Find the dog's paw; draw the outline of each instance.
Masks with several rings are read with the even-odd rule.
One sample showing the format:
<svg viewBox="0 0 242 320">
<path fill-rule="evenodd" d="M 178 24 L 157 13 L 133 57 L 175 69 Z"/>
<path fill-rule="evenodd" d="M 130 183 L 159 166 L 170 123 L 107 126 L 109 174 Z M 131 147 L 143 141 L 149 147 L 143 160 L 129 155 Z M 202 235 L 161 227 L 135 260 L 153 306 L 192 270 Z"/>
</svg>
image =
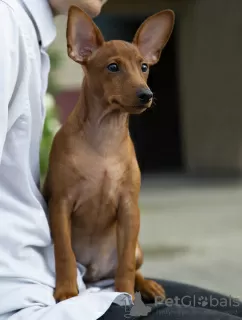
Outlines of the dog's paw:
<svg viewBox="0 0 242 320">
<path fill-rule="evenodd" d="M 118 292 L 124 292 L 128 293 L 132 296 L 133 302 L 135 297 L 134 292 L 134 285 L 133 281 L 131 281 L 123 279 L 116 279 L 115 282 L 115 290 Z"/>
<path fill-rule="evenodd" d="M 57 285 L 54 293 L 54 297 L 56 301 L 56 302 L 60 302 L 71 298 L 77 296 L 78 296 L 78 290 L 76 285 Z"/>
<path fill-rule="evenodd" d="M 144 279 L 144 281 L 141 286 L 140 289 L 141 294 L 144 299 L 152 300 L 156 298 L 157 297 L 163 297 L 161 298 L 165 299 L 165 291 L 163 287 L 159 284 L 156 282 L 152 280 Z"/>
</svg>

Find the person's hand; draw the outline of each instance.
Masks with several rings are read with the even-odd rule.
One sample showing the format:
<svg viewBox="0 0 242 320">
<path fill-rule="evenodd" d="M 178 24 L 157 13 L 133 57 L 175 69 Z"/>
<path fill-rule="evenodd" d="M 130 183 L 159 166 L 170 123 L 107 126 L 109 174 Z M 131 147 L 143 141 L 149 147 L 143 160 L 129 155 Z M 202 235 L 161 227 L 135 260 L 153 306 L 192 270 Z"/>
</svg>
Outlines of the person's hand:
<svg viewBox="0 0 242 320">
<path fill-rule="evenodd" d="M 108 0 L 49 0 L 50 6 L 51 6 L 53 11 L 55 15 L 62 14 L 67 14 L 68 11 L 70 6 L 74 5 L 79 7 L 92 17 L 95 17 L 100 14 L 102 7 L 107 1 Z"/>
<path fill-rule="evenodd" d="M 76 0 L 70 2 L 76 2 L 77 7 L 78 6 L 88 14 L 92 17 L 95 17 L 100 14 L 102 7 L 107 1 L 108 0 Z"/>
</svg>

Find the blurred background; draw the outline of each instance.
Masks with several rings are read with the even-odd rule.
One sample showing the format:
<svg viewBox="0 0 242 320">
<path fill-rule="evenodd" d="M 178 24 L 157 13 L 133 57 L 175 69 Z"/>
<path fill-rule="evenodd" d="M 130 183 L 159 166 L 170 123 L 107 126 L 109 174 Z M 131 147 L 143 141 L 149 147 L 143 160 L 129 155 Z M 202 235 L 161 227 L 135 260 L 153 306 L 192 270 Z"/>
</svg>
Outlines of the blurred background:
<svg viewBox="0 0 242 320">
<path fill-rule="evenodd" d="M 231 295 L 242 298 L 242 259 L 241 255 L 242 233 L 242 88 L 242 43 L 241 39 L 242 23 L 241 13 L 242 7 L 242 0 L 152 0 L 140 2 L 109 0 L 103 9 L 101 16 L 95 19 L 106 39 L 121 39 L 131 41 L 137 29 L 146 17 L 160 10 L 170 8 L 176 12 L 176 25 L 172 36 L 162 54 L 160 62 L 150 70 L 149 84 L 157 100 L 155 107 L 140 116 L 130 117 L 130 129 L 142 174 L 142 190 L 140 198 L 141 218 L 141 226 L 140 241 L 145 252 L 144 275 L 149 276 L 170 279 L 197 285 Z M 48 165 L 48 154 L 53 136 L 74 106 L 78 97 L 83 76 L 81 67 L 70 60 L 66 53 L 66 17 L 57 17 L 56 22 L 58 36 L 50 50 L 52 69 L 50 76 L 50 83 L 46 100 L 47 116 L 41 149 L 41 170 L 43 179 Z"/>
</svg>

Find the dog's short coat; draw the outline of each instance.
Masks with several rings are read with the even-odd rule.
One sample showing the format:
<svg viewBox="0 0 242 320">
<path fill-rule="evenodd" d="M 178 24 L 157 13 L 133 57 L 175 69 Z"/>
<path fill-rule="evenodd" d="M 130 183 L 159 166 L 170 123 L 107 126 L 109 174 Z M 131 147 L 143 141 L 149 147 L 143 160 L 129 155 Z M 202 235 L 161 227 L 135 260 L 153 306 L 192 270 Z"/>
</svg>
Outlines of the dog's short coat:
<svg viewBox="0 0 242 320">
<path fill-rule="evenodd" d="M 138 30 L 132 43 L 117 40 L 105 42 L 101 33 L 90 17 L 77 7 L 71 7 L 69 11 L 67 33 L 68 53 L 71 58 L 82 65 L 85 75 L 79 100 L 66 122 L 55 136 L 51 151 L 49 168 L 44 187 L 44 195 L 49 207 L 50 225 L 55 250 L 56 270 L 56 286 L 54 297 L 59 301 L 78 295 L 77 282 L 76 260 L 88 269 L 83 281 L 90 283 L 110 277 L 115 279 L 115 287 L 117 291 L 130 293 L 134 298 L 134 290 L 140 291 L 144 298 L 153 298 L 164 294 L 163 288 L 154 281 L 146 280 L 138 270 L 142 264 L 143 258 L 138 242 L 140 219 L 138 200 L 140 188 L 140 173 L 128 128 L 129 113 L 139 114 L 152 105 L 152 93 L 147 85 L 149 67 L 158 61 L 162 50 L 170 37 L 174 23 L 174 13 L 170 10 L 164 10 L 148 18 Z"/>
</svg>

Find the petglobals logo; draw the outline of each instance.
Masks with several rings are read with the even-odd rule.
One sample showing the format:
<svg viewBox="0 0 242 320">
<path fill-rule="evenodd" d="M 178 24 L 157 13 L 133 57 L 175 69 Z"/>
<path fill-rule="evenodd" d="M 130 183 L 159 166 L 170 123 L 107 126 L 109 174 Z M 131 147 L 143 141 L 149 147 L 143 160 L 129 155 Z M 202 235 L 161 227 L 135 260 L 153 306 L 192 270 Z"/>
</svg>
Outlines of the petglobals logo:
<svg viewBox="0 0 242 320">
<path fill-rule="evenodd" d="M 184 307 L 196 307 L 209 308 L 214 307 L 212 308 L 220 307 L 224 308 L 231 307 L 237 307 L 241 304 L 240 303 L 239 299 L 230 297 L 230 296 L 226 298 L 212 295 L 205 296 L 193 295 L 192 296 L 186 295 L 187 296 L 180 297 L 176 296 L 172 298 L 168 298 L 164 300 L 164 298 L 160 297 L 156 297 L 155 300 L 155 305 L 159 305 L 160 304 L 165 305 L 169 307 L 176 305 L 180 305 Z"/>
<path fill-rule="evenodd" d="M 140 317 L 147 316 L 151 311 L 151 307 L 144 304 L 144 303 L 142 300 L 141 294 L 140 292 L 136 292 L 135 294 L 135 298 L 133 304 L 129 305 L 131 304 L 127 303 L 128 301 L 125 300 L 125 313 L 124 318 L 127 319 L 135 319 L 136 317 Z"/>
</svg>

